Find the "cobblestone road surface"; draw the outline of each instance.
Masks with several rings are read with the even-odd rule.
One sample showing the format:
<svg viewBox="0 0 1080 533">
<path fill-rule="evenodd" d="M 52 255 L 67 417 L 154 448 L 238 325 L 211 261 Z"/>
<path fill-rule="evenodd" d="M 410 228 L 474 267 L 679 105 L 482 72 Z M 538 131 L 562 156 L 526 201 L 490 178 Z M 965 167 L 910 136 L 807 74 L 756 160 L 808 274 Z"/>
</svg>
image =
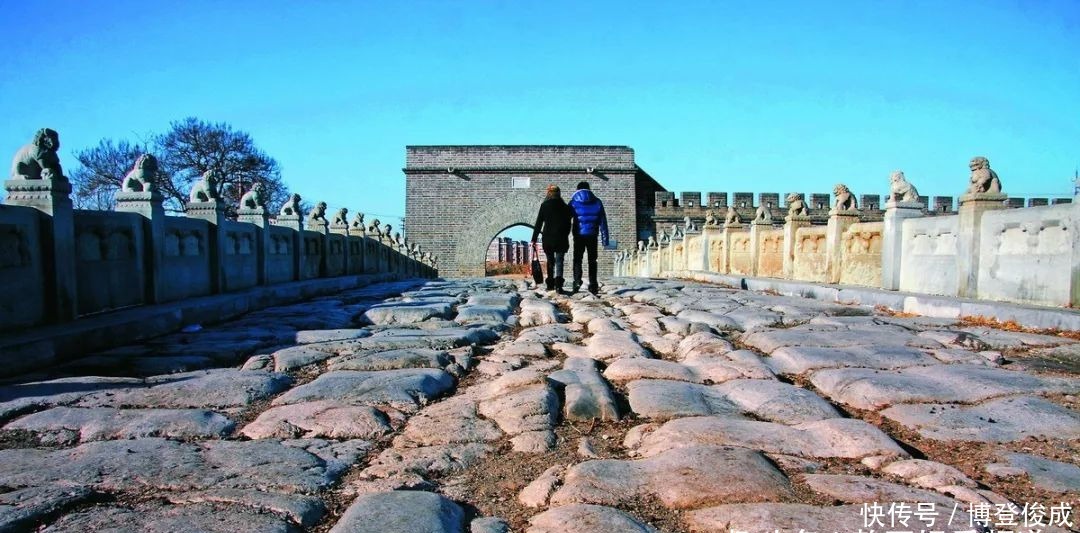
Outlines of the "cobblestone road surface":
<svg viewBox="0 0 1080 533">
<path fill-rule="evenodd" d="M 1078 411 L 1080 344 L 1065 337 L 998 330 L 939 319 L 887 315 L 864 308 L 673 281 L 613 280 L 598 297 L 536 292 L 516 280 L 476 280 L 386 283 L 312 301 L 254 312 L 238 320 L 87 356 L 46 374 L 0 384 L 0 531 L 143 531 L 528 532 L 970 530 L 969 521 L 986 517 L 1000 528 L 1026 520 L 1044 531 L 1065 531 L 1080 492 L 1080 418 Z"/>
</svg>

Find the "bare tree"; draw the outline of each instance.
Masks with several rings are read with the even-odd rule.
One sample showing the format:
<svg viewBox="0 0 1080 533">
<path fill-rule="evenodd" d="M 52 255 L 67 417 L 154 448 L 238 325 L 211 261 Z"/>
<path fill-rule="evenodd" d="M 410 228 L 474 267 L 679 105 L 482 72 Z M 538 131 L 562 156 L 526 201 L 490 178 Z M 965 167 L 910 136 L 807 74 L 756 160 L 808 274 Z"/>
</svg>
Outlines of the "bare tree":
<svg viewBox="0 0 1080 533">
<path fill-rule="evenodd" d="M 212 124 L 192 117 L 172 123 L 165 134 L 151 136 L 147 145 L 141 146 L 105 138 L 95 147 L 76 152 L 76 158 L 81 166 L 71 173 L 76 207 L 84 209 L 113 209 L 115 205 L 115 192 L 119 191 L 122 180 L 141 153 L 151 153 L 158 158 L 160 171 L 156 185 L 165 198 L 166 210 L 181 213 L 188 202 L 188 193 L 192 183 L 208 171 L 213 171 L 218 179 L 217 192 L 226 207 L 227 215 L 234 218 L 240 197 L 257 182 L 262 184 L 268 200 L 268 208 L 274 213 L 287 200 L 289 193 L 281 179 L 278 163 L 256 147 L 250 135 L 224 123 Z"/>
<path fill-rule="evenodd" d="M 218 178 L 217 191 L 230 211 L 230 215 L 234 215 L 241 196 L 257 182 L 262 183 L 270 209 L 276 209 L 288 198 L 288 192 L 281 180 L 279 166 L 276 161 L 257 148 L 249 134 L 234 130 L 226 123 L 213 124 L 190 117 L 181 121 L 172 123 L 169 132 L 157 138 L 157 145 L 160 151 L 159 158 L 165 167 L 173 173 L 172 182 L 186 191 L 192 182 L 198 179 L 207 171 L 213 171 Z M 184 205 L 187 201 L 186 196 L 178 194 L 176 199 Z"/>
<path fill-rule="evenodd" d="M 110 139 L 102 139 L 97 146 L 76 152 L 75 157 L 80 165 L 70 175 L 74 192 L 73 202 L 75 207 L 80 209 L 109 210 L 115 208 L 115 193 L 119 190 L 123 179 L 143 150 L 125 141 L 114 142 Z"/>
</svg>

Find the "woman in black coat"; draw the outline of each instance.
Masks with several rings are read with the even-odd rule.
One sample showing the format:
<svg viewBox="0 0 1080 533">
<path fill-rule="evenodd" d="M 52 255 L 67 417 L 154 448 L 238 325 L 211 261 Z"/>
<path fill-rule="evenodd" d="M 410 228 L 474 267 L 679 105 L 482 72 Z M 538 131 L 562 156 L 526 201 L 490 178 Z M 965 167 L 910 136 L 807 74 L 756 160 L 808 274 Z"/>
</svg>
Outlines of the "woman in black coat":
<svg viewBox="0 0 1080 533">
<path fill-rule="evenodd" d="M 548 290 L 556 290 L 561 294 L 564 280 L 563 271 L 565 254 L 569 249 L 569 234 L 571 230 L 571 210 L 561 196 L 561 191 L 559 187 L 553 184 L 548 186 L 545 201 L 541 204 L 534 227 L 531 243 L 535 244 L 539 235 L 543 235 L 542 247 L 547 258 L 547 270 L 546 285 Z"/>
</svg>

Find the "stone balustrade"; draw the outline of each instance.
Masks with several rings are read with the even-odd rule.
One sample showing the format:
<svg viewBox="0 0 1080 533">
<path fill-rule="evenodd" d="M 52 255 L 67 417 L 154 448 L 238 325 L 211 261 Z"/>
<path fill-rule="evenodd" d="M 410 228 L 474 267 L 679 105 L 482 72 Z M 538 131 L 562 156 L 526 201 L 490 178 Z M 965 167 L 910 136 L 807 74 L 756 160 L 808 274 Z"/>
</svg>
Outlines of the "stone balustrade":
<svg viewBox="0 0 1080 533">
<path fill-rule="evenodd" d="M 212 193 L 212 175 L 196 182 L 184 216 L 166 216 L 161 195 L 146 185 L 145 168 L 157 169 L 152 158 L 141 157 L 117 194 L 117 211 L 74 210 L 70 197 L 71 186 L 55 159 L 55 149 L 43 151 L 53 159 L 30 155 L 51 130 L 41 130 L 32 142 L 17 153 L 14 168 L 31 170 L 15 172 L 5 184 L 7 196 L 0 214 L 0 330 L 16 330 L 39 325 L 68 322 L 89 314 L 127 307 L 168 302 L 302 280 L 366 274 L 392 273 L 405 277 L 437 277 L 437 259 L 381 227 L 364 227 L 362 214 L 349 224 L 342 209 L 331 223 L 325 218 L 325 203 L 303 218 L 296 195 L 274 218 L 267 211 L 257 190 L 243 196 L 237 221 L 225 219 L 225 203 Z M 42 171 L 54 165 L 56 171 Z"/>
<path fill-rule="evenodd" d="M 705 271 L 735 275 L 874 287 L 908 292 L 1058 306 L 1080 306 L 1080 204 L 1065 199 L 1025 206 L 1000 192 L 1000 182 L 983 157 L 972 160 L 972 189 L 960 197 L 958 211 L 952 214 L 947 208 L 927 210 L 914 188 L 885 202 L 881 218 L 869 221 L 862 209 L 832 209 L 823 224 L 812 215 L 790 213 L 783 221 L 764 215 L 747 225 L 742 222 L 746 214 L 730 211 L 726 222 L 711 214 L 703 227 L 639 243 L 637 249 L 619 252 L 614 263 L 616 276 L 677 276 L 688 271 Z M 899 173 L 900 187 L 911 186 Z M 987 189 L 976 190 L 976 182 Z M 937 206 L 946 203 L 935 198 Z"/>
</svg>

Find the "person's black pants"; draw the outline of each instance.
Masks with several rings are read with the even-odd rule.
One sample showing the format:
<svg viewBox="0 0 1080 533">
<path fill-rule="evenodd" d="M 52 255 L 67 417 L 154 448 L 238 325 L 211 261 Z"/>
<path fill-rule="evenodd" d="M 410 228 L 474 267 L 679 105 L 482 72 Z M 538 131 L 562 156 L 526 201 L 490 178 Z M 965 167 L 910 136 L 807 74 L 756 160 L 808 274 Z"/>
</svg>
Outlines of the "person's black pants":
<svg viewBox="0 0 1080 533">
<path fill-rule="evenodd" d="M 598 254 L 598 235 L 574 235 L 573 237 L 574 242 L 573 253 L 573 273 L 575 286 L 580 286 L 582 279 L 582 259 L 584 254 L 588 251 L 589 283 L 589 288 L 594 289 L 598 288 L 597 256 Z"/>
<path fill-rule="evenodd" d="M 547 260 L 547 282 L 553 286 L 557 284 L 561 287 L 561 283 L 563 278 L 565 251 L 553 251 L 548 249 L 544 249 Z"/>
</svg>

